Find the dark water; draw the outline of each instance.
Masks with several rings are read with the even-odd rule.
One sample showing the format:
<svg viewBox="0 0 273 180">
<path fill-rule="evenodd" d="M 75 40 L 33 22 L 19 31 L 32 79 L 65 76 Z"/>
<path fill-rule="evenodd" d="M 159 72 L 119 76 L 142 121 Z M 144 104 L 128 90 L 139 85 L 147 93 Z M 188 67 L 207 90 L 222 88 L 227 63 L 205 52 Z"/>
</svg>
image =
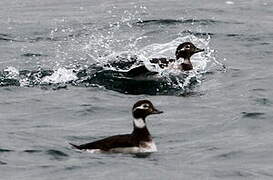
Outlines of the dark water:
<svg viewBox="0 0 273 180">
<path fill-rule="evenodd" d="M 0 5 L 0 122 L 0 179 L 167 179 L 273 179 L 273 114 L 273 87 L 272 83 L 273 73 L 272 51 L 273 45 L 273 4 L 271 0 L 233 1 L 145 1 L 141 2 L 69 0 L 56 1 L 20 0 L 13 1 L 1 0 Z M 130 108 L 138 99 L 150 99 L 164 114 L 150 117 L 148 125 L 158 147 L 158 152 L 144 158 L 121 154 L 94 154 L 77 152 L 69 147 L 68 142 L 81 143 L 87 142 L 110 135 L 130 132 L 132 128 Z M 137 79 L 122 79 L 116 72 L 119 68 L 111 66 L 111 62 L 117 60 L 121 61 L 136 57 L 144 60 L 154 56 L 172 57 L 176 46 L 183 41 L 191 41 L 206 51 L 193 57 L 195 71 L 185 74 L 170 71 L 161 72 L 160 76 L 147 82 Z M 139 87 L 148 91 L 132 91 Z"/>
</svg>

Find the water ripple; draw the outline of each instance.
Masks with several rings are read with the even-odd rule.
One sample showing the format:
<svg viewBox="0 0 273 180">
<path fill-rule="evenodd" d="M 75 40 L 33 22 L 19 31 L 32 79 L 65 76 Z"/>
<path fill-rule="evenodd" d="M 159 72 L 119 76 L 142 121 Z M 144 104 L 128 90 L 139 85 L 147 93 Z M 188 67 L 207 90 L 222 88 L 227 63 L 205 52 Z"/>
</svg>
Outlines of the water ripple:
<svg viewBox="0 0 273 180">
<path fill-rule="evenodd" d="M 7 165 L 7 163 L 2 161 L 0 161 L 0 165 Z"/>
<path fill-rule="evenodd" d="M 13 152 L 13 150 L 0 148 L 0 153 L 9 152 Z"/>
<path fill-rule="evenodd" d="M 221 154 L 216 157 L 221 158 L 228 159 L 235 158 L 241 154 L 243 152 L 239 151 L 232 151 L 230 152 Z"/>
<path fill-rule="evenodd" d="M 220 171 L 215 171 L 215 176 L 221 178 L 232 178 L 232 179 L 237 177 L 241 178 L 245 177 L 243 178 L 248 178 L 254 175 L 254 174 L 251 173 L 243 170 L 232 170 L 230 171 L 224 170 Z"/>
<path fill-rule="evenodd" d="M 43 151 L 41 150 L 29 149 L 31 150 L 25 150 L 22 152 L 31 153 L 29 154 L 35 153 L 39 153 Z"/>
<path fill-rule="evenodd" d="M 47 55 L 36 53 L 25 53 L 20 56 L 31 57 L 36 57 L 47 56 Z"/>
<path fill-rule="evenodd" d="M 69 171 L 81 168 L 81 166 L 68 166 L 70 167 L 67 167 L 64 169 Z"/>
<path fill-rule="evenodd" d="M 227 22 L 218 20 L 210 19 L 152 19 L 148 20 L 144 20 L 138 21 L 132 25 L 140 26 L 151 25 L 165 25 L 182 24 L 192 24 L 194 23 L 202 25 L 208 25 L 220 23 L 224 23 L 226 24 L 233 23 L 231 22 Z M 232 22 L 234 23 L 238 23 L 240 22 Z"/>
<path fill-rule="evenodd" d="M 268 106 L 272 105 L 273 103 L 270 99 L 266 98 L 256 98 L 255 100 L 258 104 Z"/>
<path fill-rule="evenodd" d="M 263 117 L 267 114 L 266 113 L 256 112 L 242 112 L 243 116 L 243 118 L 258 119 L 263 119 L 266 117 Z"/>
<path fill-rule="evenodd" d="M 8 34 L 4 34 L 0 33 L 0 41 L 10 41 L 21 42 L 23 42 L 19 40 L 12 36 Z"/>
<path fill-rule="evenodd" d="M 56 160 L 62 160 L 66 159 L 69 155 L 68 155 L 63 152 L 58 150 L 51 149 L 49 150 L 48 150 L 45 152 L 46 154 L 51 156 L 51 159 Z"/>
<path fill-rule="evenodd" d="M 216 34 L 209 32 L 200 32 L 189 30 L 185 30 L 180 33 L 182 34 L 188 34 L 196 36 L 212 36 Z"/>
</svg>

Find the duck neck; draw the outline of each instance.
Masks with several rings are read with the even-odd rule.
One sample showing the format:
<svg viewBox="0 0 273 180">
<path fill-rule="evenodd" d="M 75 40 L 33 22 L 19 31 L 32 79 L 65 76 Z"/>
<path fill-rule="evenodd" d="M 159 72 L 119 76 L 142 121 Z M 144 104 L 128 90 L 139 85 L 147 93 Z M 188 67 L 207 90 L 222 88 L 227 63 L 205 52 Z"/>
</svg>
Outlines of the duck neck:
<svg viewBox="0 0 273 180">
<path fill-rule="evenodd" d="M 181 64 L 181 69 L 184 70 L 192 70 L 193 68 L 193 66 L 190 60 L 190 58 L 185 58 L 183 62 Z"/>
<path fill-rule="evenodd" d="M 138 119 L 134 119 L 133 123 L 134 125 L 134 129 L 132 133 L 133 136 L 135 137 L 140 141 L 149 141 L 151 140 L 151 136 L 148 129 L 146 125 L 145 119 L 140 118 Z"/>
</svg>

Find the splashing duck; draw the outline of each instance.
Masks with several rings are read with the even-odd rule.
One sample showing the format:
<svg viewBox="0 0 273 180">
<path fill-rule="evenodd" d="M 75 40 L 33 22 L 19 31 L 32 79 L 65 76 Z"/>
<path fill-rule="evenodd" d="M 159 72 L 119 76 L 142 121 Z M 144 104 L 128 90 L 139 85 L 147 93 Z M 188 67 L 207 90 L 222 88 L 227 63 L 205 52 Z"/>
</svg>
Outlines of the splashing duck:
<svg viewBox="0 0 273 180">
<path fill-rule="evenodd" d="M 192 55 L 204 51 L 204 49 L 198 48 L 192 43 L 190 42 L 184 42 L 177 47 L 175 54 L 176 59 L 158 58 L 152 58 L 150 61 L 151 64 L 156 64 L 162 69 L 169 68 L 173 68 L 178 69 L 182 71 L 188 71 L 193 69 L 193 66 L 190 59 Z M 136 76 L 145 75 L 157 74 L 157 72 L 153 72 L 148 69 L 145 65 L 141 65 L 131 69 L 127 72 L 127 76 L 132 77 Z M 179 61 L 182 60 L 182 62 L 180 63 L 174 63 Z"/>
</svg>

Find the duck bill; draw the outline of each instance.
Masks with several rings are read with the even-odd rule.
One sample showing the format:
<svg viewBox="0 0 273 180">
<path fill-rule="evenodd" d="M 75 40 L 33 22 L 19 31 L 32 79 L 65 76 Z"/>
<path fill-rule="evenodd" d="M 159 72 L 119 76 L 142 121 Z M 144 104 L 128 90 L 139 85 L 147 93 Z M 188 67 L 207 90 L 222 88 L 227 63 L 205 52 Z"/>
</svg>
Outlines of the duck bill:
<svg viewBox="0 0 273 180">
<path fill-rule="evenodd" d="M 204 49 L 196 48 L 194 52 L 195 53 L 197 53 L 205 51 Z"/>
<path fill-rule="evenodd" d="M 164 112 L 156 109 L 155 108 L 151 114 L 160 114 Z"/>
</svg>

